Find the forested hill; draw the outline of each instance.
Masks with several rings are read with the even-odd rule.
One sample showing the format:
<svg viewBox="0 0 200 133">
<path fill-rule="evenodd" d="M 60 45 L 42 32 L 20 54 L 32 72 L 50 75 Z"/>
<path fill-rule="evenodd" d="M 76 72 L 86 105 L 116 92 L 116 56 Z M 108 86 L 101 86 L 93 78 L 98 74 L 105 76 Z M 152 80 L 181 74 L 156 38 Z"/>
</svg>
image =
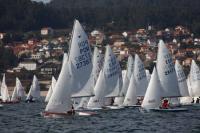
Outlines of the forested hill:
<svg viewBox="0 0 200 133">
<path fill-rule="evenodd" d="M 156 26 L 161 28 L 166 27 L 178 25 L 183 25 L 188 27 L 192 29 L 196 33 L 200 33 L 200 9 L 199 11 L 200 4 L 200 0 L 53 0 L 48 4 L 44 4 L 40 3 L 32 2 L 28 0 L 0 0 L 0 31 L 17 30 L 22 31 L 33 30 L 37 30 L 44 26 L 50 26 L 54 28 L 66 28 L 71 27 L 75 18 L 79 20 L 92 28 L 105 26 L 109 23 L 114 22 L 114 29 L 128 29 L 133 28 L 146 27 L 148 24 Z"/>
</svg>

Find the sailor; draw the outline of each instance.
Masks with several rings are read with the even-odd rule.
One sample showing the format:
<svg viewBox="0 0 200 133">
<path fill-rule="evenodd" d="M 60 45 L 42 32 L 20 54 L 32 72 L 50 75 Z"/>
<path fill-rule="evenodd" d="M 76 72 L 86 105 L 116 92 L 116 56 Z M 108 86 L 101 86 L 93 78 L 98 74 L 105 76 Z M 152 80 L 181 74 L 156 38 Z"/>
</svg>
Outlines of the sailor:
<svg viewBox="0 0 200 133">
<path fill-rule="evenodd" d="M 161 107 L 163 109 L 168 109 L 169 108 L 169 104 L 167 99 L 164 99 Z"/>
<path fill-rule="evenodd" d="M 70 110 L 66 112 L 70 115 L 74 115 L 75 113 L 75 111 L 73 106 L 72 104 L 71 110 Z"/>
<path fill-rule="evenodd" d="M 197 98 L 196 101 L 196 103 L 199 103 L 199 98 Z"/>
<path fill-rule="evenodd" d="M 137 99 L 137 101 L 136 105 L 141 105 L 141 103 L 140 99 Z"/>
<path fill-rule="evenodd" d="M 194 98 L 192 98 L 192 102 L 190 103 L 194 103 Z"/>
</svg>

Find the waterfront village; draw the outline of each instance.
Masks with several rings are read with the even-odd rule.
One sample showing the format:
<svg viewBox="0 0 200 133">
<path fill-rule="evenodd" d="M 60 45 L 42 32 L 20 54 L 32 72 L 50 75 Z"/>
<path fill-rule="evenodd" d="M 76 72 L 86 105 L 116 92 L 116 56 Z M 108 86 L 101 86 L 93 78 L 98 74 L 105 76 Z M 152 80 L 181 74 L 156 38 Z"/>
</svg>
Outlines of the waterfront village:
<svg viewBox="0 0 200 133">
<path fill-rule="evenodd" d="M 178 26 L 171 28 L 166 28 L 162 30 L 157 30 L 153 26 L 149 26 L 145 29 L 139 29 L 131 31 L 126 31 L 114 32 L 110 31 L 106 32 L 102 30 L 96 30 L 87 31 L 88 36 L 92 50 L 96 46 L 104 53 L 105 49 L 105 45 L 109 44 L 112 48 L 114 53 L 115 53 L 121 64 L 122 69 L 125 69 L 128 55 L 131 54 L 137 53 L 143 61 L 147 70 L 148 68 L 151 72 L 156 60 L 157 46 L 159 39 L 163 39 L 172 53 L 174 61 L 178 59 L 184 67 L 186 75 L 188 74 L 190 66 L 192 59 L 195 59 L 198 64 L 200 61 L 200 38 L 196 37 L 188 28 L 182 26 Z M 2 70 L 3 73 L 6 73 L 7 81 L 6 81 L 9 87 L 9 90 L 12 91 L 15 84 L 15 78 L 16 76 L 20 78 L 25 88 L 26 92 L 28 92 L 32 79 L 34 73 L 37 75 L 40 81 L 42 91 L 43 90 L 47 90 L 50 83 L 51 76 L 53 75 L 57 78 L 61 68 L 63 53 L 68 51 L 69 46 L 71 37 L 71 29 L 56 30 L 49 27 L 44 27 L 38 32 L 38 36 L 34 37 L 33 35 L 28 37 L 22 41 L 9 41 L 6 43 L 2 41 L 4 48 L 12 50 L 14 54 L 18 59 L 17 65 L 14 67 L 10 67 L 6 70 Z M 2 40 L 11 35 L 7 33 L 0 33 L 0 40 Z"/>
</svg>

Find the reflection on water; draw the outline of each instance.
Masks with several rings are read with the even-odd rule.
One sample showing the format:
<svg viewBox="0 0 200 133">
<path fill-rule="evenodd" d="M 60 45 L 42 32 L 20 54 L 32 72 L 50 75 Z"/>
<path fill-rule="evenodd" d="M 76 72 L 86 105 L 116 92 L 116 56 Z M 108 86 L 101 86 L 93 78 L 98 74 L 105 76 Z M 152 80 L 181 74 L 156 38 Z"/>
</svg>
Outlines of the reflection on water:
<svg viewBox="0 0 200 133">
<path fill-rule="evenodd" d="M 200 107 L 189 107 L 189 111 L 185 112 L 158 113 L 158 112 L 145 113 L 141 113 L 138 109 L 131 109 L 115 110 L 99 111 L 99 115 L 94 116 L 90 117 L 87 116 L 83 117 L 79 117 L 77 116 L 65 118 L 53 119 L 44 118 L 40 116 L 40 112 L 44 110 L 46 104 L 42 102 L 40 103 L 23 103 L 10 105 L 6 105 L 0 109 L 0 133 L 43 133 L 47 132 L 54 133 L 75 132 L 80 133 L 90 133 L 97 132 L 101 133 L 103 132 L 107 133 L 114 132 L 134 132 L 138 133 L 143 132 L 164 132 L 162 133 L 171 132 L 179 132 L 183 133 L 195 132 L 200 133 Z"/>
</svg>

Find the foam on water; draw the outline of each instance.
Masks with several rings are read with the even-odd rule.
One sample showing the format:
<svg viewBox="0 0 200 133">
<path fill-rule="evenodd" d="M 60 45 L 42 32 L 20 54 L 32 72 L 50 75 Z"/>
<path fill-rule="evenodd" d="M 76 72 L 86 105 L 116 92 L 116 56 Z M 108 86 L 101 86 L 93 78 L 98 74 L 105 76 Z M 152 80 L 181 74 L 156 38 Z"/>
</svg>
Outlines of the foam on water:
<svg viewBox="0 0 200 133">
<path fill-rule="evenodd" d="M 189 107 L 189 111 L 185 112 L 181 112 L 173 113 L 175 112 L 163 113 L 156 112 L 144 113 L 141 112 L 137 109 L 109 110 L 105 111 L 98 111 L 99 115 L 93 116 L 89 116 L 81 117 L 77 116 L 65 118 L 53 119 L 48 118 L 44 118 L 39 114 L 45 109 L 45 103 L 42 102 L 38 103 L 23 103 L 10 105 L 6 105 L 2 108 L 0 108 L 0 132 L 3 133 L 42 133 L 46 132 L 55 133 L 75 132 L 87 133 L 100 132 L 98 133 L 107 132 L 105 133 L 112 132 L 134 132 L 138 133 L 143 132 L 164 132 L 162 133 L 171 132 L 179 132 L 183 133 L 183 132 L 187 133 L 192 132 L 200 132 L 200 117 L 199 113 L 200 111 L 200 107 Z"/>
</svg>

